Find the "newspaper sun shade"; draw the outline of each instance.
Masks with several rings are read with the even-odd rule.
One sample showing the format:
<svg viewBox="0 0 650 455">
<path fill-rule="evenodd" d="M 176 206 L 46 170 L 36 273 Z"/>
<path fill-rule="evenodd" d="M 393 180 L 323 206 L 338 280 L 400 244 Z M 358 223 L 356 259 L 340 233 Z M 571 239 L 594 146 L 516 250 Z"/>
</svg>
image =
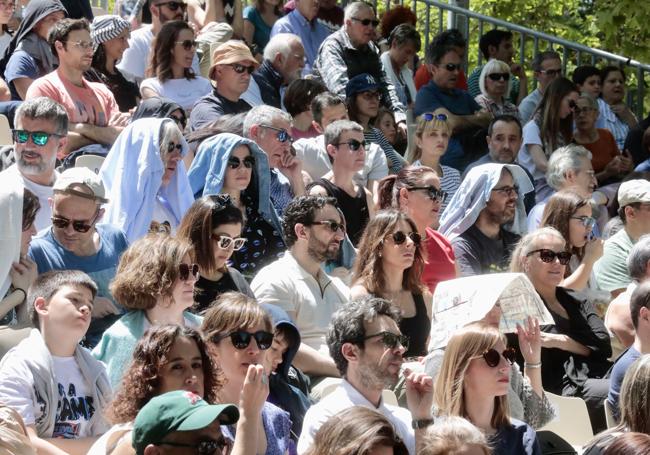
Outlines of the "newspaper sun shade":
<svg viewBox="0 0 650 455">
<path fill-rule="evenodd" d="M 523 324 L 528 315 L 538 319 L 540 325 L 547 325 L 554 324 L 552 317 L 531 283 L 523 273 L 500 273 L 465 277 L 442 282 L 437 285 L 433 299 L 433 314 L 429 350 L 445 347 L 452 334 L 465 325 L 472 322 L 481 320 L 493 307 L 498 301 L 501 307 L 502 315 L 499 328 L 502 333 L 516 332 L 516 324 Z"/>
</svg>

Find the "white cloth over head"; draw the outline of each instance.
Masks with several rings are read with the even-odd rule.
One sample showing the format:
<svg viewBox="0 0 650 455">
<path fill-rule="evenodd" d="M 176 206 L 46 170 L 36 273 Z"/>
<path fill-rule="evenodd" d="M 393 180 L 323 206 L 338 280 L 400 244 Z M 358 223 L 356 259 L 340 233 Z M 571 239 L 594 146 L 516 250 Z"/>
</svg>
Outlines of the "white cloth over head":
<svg viewBox="0 0 650 455">
<path fill-rule="evenodd" d="M 10 271 L 14 262 L 18 262 L 20 258 L 20 251 L 22 231 L 22 213 L 24 188 L 22 182 L 19 178 L 12 178 L 0 185 L 0 213 L 2 213 L 2 221 L 0 225 L 0 279 L 2 279 L 0 287 L 0 301 L 4 298 L 11 285 Z"/>
</svg>

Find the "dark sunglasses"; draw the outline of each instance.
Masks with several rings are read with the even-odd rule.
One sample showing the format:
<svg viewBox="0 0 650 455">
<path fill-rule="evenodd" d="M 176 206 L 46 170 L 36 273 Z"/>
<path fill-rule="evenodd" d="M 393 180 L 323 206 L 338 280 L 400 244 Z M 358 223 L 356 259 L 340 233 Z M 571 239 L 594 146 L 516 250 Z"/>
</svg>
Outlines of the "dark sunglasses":
<svg viewBox="0 0 650 455">
<path fill-rule="evenodd" d="M 232 245 L 233 251 L 238 251 L 242 249 L 247 241 L 247 239 L 239 237 L 235 238 L 230 237 L 222 234 L 212 234 L 212 239 L 217 242 L 219 248 L 224 250 L 229 249 Z"/>
<path fill-rule="evenodd" d="M 356 152 L 357 151 L 361 148 L 365 149 L 367 145 L 367 143 L 365 140 L 361 141 L 359 141 L 355 139 L 350 139 L 347 141 L 334 144 L 336 147 L 340 147 L 342 145 L 346 145 L 350 148 L 349 149 Z"/>
<path fill-rule="evenodd" d="M 276 136 L 279 142 L 283 143 L 287 141 L 291 143 L 294 141 L 290 134 L 284 129 L 271 126 L 272 125 L 260 124 L 261 127 L 273 130 L 277 132 Z"/>
<path fill-rule="evenodd" d="M 232 156 L 228 158 L 228 165 L 230 169 L 239 169 L 243 165 L 247 169 L 252 169 L 255 164 L 255 159 L 251 156 L 244 157 L 241 161 L 237 156 Z"/>
<path fill-rule="evenodd" d="M 593 217 L 587 216 L 572 216 L 571 219 L 579 220 L 582 225 L 586 228 L 590 229 L 594 227 L 596 221 Z"/>
<path fill-rule="evenodd" d="M 15 129 L 12 131 L 13 139 L 16 143 L 23 144 L 27 142 L 31 136 L 33 143 L 38 146 L 44 146 L 47 144 L 50 137 L 60 138 L 64 136 L 58 134 L 39 131 L 33 132 L 22 130 Z"/>
<path fill-rule="evenodd" d="M 173 447 L 178 447 L 193 448 L 198 455 L 221 455 L 228 452 L 228 448 L 231 446 L 231 442 L 222 436 L 217 440 L 210 440 L 202 441 L 195 445 L 193 444 L 187 444 L 175 442 L 162 442 L 156 445 L 165 445 Z"/>
<path fill-rule="evenodd" d="M 167 149 L 167 153 L 170 154 L 174 152 L 174 150 L 176 150 L 180 153 L 182 153 L 182 149 L 183 147 L 181 143 L 175 144 L 174 142 L 170 142 L 168 145 Z"/>
<path fill-rule="evenodd" d="M 331 232 L 335 233 L 339 230 L 341 230 L 344 234 L 346 230 L 346 228 L 344 223 L 340 223 L 332 220 L 322 220 L 320 221 L 314 221 L 310 224 L 313 225 L 323 225 L 327 227 Z"/>
<path fill-rule="evenodd" d="M 218 342 L 230 336 L 230 338 L 234 347 L 240 350 L 246 349 L 249 345 L 252 338 L 254 338 L 260 351 L 269 349 L 273 341 L 274 334 L 266 331 L 259 331 L 252 333 L 242 330 L 238 330 L 230 333 L 217 336 L 214 338 L 214 342 Z"/>
<path fill-rule="evenodd" d="M 180 263 L 178 267 L 180 281 L 185 281 L 189 280 L 190 272 L 194 279 L 198 278 L 199 272 L 199 268 L 198 264 L 194 264 Z"/>
<path fill-rule="evenodd" d="M 492 73 L 487 75 L 490 80 L 495 81 L 503 80 L 507 82 L 510 78 L 510 73 Z"/>
<path fill-rule="evenodd" d="M 449 63 L 444 65 L 443 65 L 446 70 L 450 72 L 452 72 L 457 71 L 461 69 L 461 64 L 457 64 Z"/>
<path fill-rule="evenodd" d="M 255 71 L 255 67 L 251 65 L 250 66 L 244 65 L 237 63 L 229 64 L 229 66 L 231 66 L 235 72 L 239 74 L 243 74 L 244 72 L 248 72 L 249 75 L 253 73 Z"/>
<path fill-rule="evenodd" d="M 92 219 L 88 221 L 82 220 L 70 220 L 64 217 L 59 216 L 55 215 L 51 217 L 51 221 L 53 226 L 59 229 L 66 229 L 71 223 L 73 228 L 75 232 L 85 233 L 89 231 L 97 220 L 99 216 L 99 209 L 95 215 Z"/>
<path fill-rule="evenodd" d="M 379 21 L 376 19 L 362 19 L 354 18 L 353 16 L 352 20 L 357 22 L 367 27 L 367 26 L 372 24 L 373 28 L 375 28 L 379 25 Z"/>
<path fill-rule="evenodd" d="M 402 334 L 397 334 L 387 331 L 383 331 L 378 333 L 367 336 L 363 338 L 364 341 L 375 337 L 381 337 L 381 341 L 387 349 L 395 349 L 399 344 L 407 350 L 409 346 L 409 338 Z"/>
<path fill-rule="evenodd" d="M 410 232 L 408 235 L 401 231 L 398 231 L 392 234 L 392 239 L 396 245 L 401 245 L 405 243 L 408 236 L 415 245 L 419 245 L 421 241 L 421 237 L 419 233 L 415 232 Z"/>
<path fill-rule="evenodd" d="M 573 253 L 565 251 L 558 252 L 548 249 L 538 249 L 532 251 L 527 254 L 527 256 L 531 256 L 535 253 L 539 253 L 539 256 L 542 261 L 546 263 L 552 263 L 557 258 L 561 265 L 566 265 L 569 263 Z"/>
<path fill-rule="evenodd" d="M 197 41 L 193 40 L 185 40 L 181 41 L 176 41 L 175 44 L 181 44 L 184 49 L 188 51 L 193 49 L 197 47 Z"/>
<path fill-rule="evenodd" d="M 187 4 L 183 2 L 172 1 L 170 2 L 165 2 L 156 4 L 155 6 L 167 6 L 168 9 L 172 11 L 177 11 L 180 7 L 180 9 L 184 10 L 187 8 Z"/>
<path fill-rule="evenodd" d="M 448 116 L 445 114 L 440 113 L 438 114 L 429 113 L 426 113 L 422 114 L 423 119 L 428 122 L 434 120 L 434 119 L 440 121 L 445 122 L 448 120 Z"/>
<path fill-rule="evenodd" d="M 445 201 L 447 196 L 447 192 L 440 190 L 433 186 L 417 186 L 415 187 L 411 187 L 407 189 L 408 191 L 423 190 L 427 192 L 430 199 L 442 203 Z"/>
<path fill-rule="evenodd" d="M 517 184 L 512 186 L 505 186 L 491 189 L 493 190 L 491 191 L 501 192 L 505 194 L 508 197 L 518 196 L 519 192 L 519 188 Z"/>
<path fill-rule="evenodd" d="M 512 348 L 507 348 L 500 354 L 496 349 L 492 348 L 484 352 L 481 356 L 480 356 L 474 358 L 483 358 L 488 366 L 492 368 L 497 367 L 499 364 L 502 356 L 506 359 L 508 363 L 512 365 L 516 359 L 516 351 Z"/>
</svg>

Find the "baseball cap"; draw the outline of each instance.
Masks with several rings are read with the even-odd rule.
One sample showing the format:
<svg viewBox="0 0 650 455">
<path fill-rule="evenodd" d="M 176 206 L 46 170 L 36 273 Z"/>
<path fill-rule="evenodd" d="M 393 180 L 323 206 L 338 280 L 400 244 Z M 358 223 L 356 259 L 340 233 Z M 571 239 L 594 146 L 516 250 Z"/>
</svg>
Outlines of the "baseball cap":
<svg viewBox="0 0 650 455">
<path fill-rule="evenodd" d="M 249 63 L 256 67 L 260 65 L 259 64 L 252 54 L 249 48 L 243 41 L 235 40 L 229 40 L 217 47 L 212 54 L 212 66 L 210 70 L 210 77 L 212 77 L 213 70 L 216 65 L 220 65 L 238 63 Z"/>
<path fill-rule="evenodd" d="M 160 395 L 151 399 L 138 413 L 135 420 L 132 435 L 132 441 L 138 455 L 143 455 L 146 445 L 161 443 L 168 434 L 173 432 L 198 430 L 208 426 L 217 419 L 224 425 L 230 425 L 236 423 L 239 418 L 239 412 L 236 406 L 232 404 L 226 404 L 210 405 L 198 395 L 188 391 L 178 390 Z"/>
<path fill-rule="evenodd" d="M 371 75 L 367 73 L 362 73 L 355 76 L 349 80 L 346 86 L 346 97 L 350 97 L 359 93 L 379 89 L 380 87 L 375 78 Z"/>
<path fill-rule="evenodd" d="M 97 201 L 101 203 L 107 203 L 108 199 L 105 198 L 105 188 L 100 177 L 88 168 L 82 167 L 74 167 L 66 170 L 58 176 L 53 186 L 53 191 L 61 193 L 69 194 Z M 88 188 L 91 193 L 83 191 L 76 190 L 70 187 L 82 185 Z"/>
<path fill-rule="evenodd" d="M 634 179 L 622 183 L 619 188 L 618 193 L 618 201 L 621 208 L 634 203 L 650 203 L 650 181 L 643 179 Z"/>
</svg>

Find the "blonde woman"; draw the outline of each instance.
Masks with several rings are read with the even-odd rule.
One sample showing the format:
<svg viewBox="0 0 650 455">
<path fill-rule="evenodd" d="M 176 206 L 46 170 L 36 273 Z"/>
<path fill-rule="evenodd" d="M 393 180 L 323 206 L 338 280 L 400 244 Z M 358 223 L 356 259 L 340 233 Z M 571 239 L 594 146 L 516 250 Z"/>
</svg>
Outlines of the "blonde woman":
<svg viewBox="0 0 650 455">
<path fill-rule="evenodd" d="M 505 337 L 495 328 L 483 323 L 473 323 L 463 328 L 453 335 L 448 343 L 438 377 L 434 389 L 434 402 L 439 414 L 447 416 L 458 416 L 467 419 L 484 433 L 493 449 L 493 454 L 540 454 L 541 450 L 537 442 L 535 431 L 527 424 L 510 418 L 507 397 L 509 386 L 511 366 L 515 356 L 514 350 L 506 347 Z"/>
<path fill-rule="evenodd" d="M 492 453 L 485 436 L 478 428 L 462 417 L 454 416 L 449 417 L 437 420 L 435 425 L 428 430 L 424 439 L 419 455 L 489 455 Z"/>
<path fill-rule="evenodd" d="M 512 77 L 509 65 L 501 60 L 491 59 L 483 68 L 479 77 L 479 86 L 481 93 L 475 99 L 478 104 L 494 116 L 505 114 L 512 115 L 519 119 L 519 112 L 517 106 L 510 102 L 507 95 L 509 94 L 512 82 Z"/>
</svg>

